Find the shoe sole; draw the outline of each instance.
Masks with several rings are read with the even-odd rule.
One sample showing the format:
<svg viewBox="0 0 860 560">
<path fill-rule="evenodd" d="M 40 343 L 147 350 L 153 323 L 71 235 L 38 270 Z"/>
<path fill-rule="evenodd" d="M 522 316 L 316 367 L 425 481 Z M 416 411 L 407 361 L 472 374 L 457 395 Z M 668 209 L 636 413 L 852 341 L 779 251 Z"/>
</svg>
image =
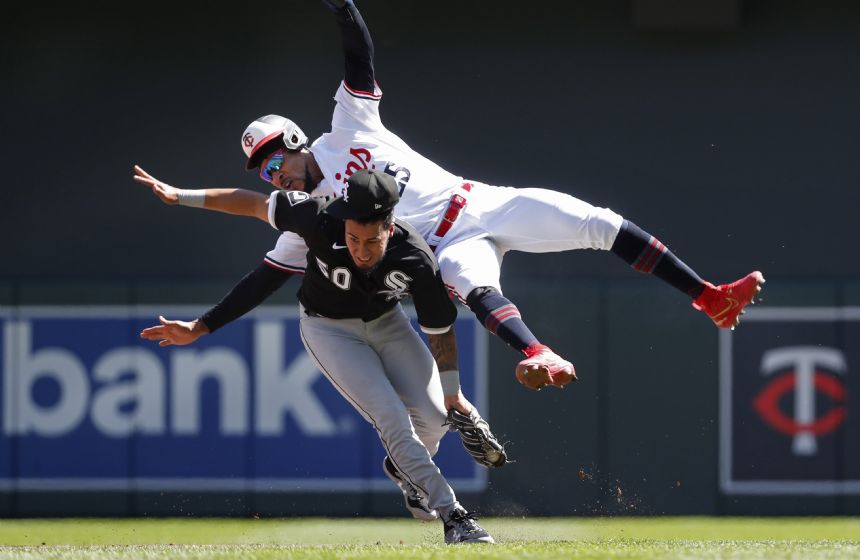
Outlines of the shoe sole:
<svg viewBox="0 0 860 560">
<path fill-rule="evenodd" d="M 494 539 L 491 537 L 483 538 L 470 540 L 466 540 L 447 543 L 445 544 L 452 545 L 457 545 L 461 544 L 466 545 L 491 544 L 496 544 Z"/>
<path fill-rule="evenodd" d="M 488 535 L 487 537 L 483 537 L 476 539 L 461 541 L 456 544 L 495 544 L 494 539 Z"/>
<path fill-rule="evenodd" d="M 487 534 L 484 536 L 477 538 L 446 542 L 447 545 L 466 544 L 495 544 L 495 541 L 491 535 Z"/>
<path fill-rule="evenodd" d="M 730 329 L 733 330 L 739 325 L 742 315 L 744 315 L 746 306 L 756 304 L 756 299 L 762 290 L 762 286 L 766 281 L 762 273 L 758 271 L 749 274 L 756 280 L 756 284 L 752 294 L 746 302 L 740 304 L 740 310 L 734 318 Z M 726 328 L 717 323 L 722 328 Z"/>
<path fill-rule="evenodd" d="M 532 364 L 526 365 L 518 365 L 515 371 L 517 377 L 520 383 L 531 389 L 539 391 L 544 387 L 548 385 L 563 389 L 565 385 L 577 379 L 575 373 L 567 374 L 562 371 L 557 372 L 554 376 L 547 366 Z"/>
</svg>

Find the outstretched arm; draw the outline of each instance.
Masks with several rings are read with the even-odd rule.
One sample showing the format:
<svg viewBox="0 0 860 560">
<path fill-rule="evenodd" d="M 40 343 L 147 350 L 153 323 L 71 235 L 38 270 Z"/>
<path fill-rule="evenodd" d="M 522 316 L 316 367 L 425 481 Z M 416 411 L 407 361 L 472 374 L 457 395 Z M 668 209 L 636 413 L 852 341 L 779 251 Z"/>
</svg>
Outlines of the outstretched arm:
<svg viewBox="0 0 860 560">
<path fill-rule="evenodd" d="M 136 164 L 134 168 L 135 173 L 134 180 L 150 189 L 156 197 L 166 204 L 175 204 L 202 208 L 237 215 L 255 217 L 268 223 L 268 196 L 250 190 L 230 188 L 184 189 L 174 187 L 157 179 L 148 173 Z"/>
<path fill-rule="evenodd" d="M 277 290 L 291 277 L 292 273 L 273 268 L 264 263 L 262 263 L 249 273 L 217 304 L 200 317 L 211 333 L 236 319 L 258 306 Z"/>
<path fill-rule="evenodd" d="M 200 337 L 215 331 L 230 322 L 240 317 L 260 304 L 285 283 L 293 274 L 271 268 L 265 264 L 261 264 L 235 285 L 231 291 L 217 304 L 201 316 L 193 321 L 172 321 L 159 316 L 160 324 L 143 330 L 140 334 L 142 338 L 159 341 L 160 346 L 192 344 Z"/>
<path fill-rule="evenodd" d="M 360 13 L 351 0 L 323 0 L 325 4 L 334 15 L 340 29 L 345 65 L 344 81 L 348 87 L 354 90 L 365 92 L 374 92 L 374 71 L 373 62 L 374 48 L 369 31 Z"/>
</svg>

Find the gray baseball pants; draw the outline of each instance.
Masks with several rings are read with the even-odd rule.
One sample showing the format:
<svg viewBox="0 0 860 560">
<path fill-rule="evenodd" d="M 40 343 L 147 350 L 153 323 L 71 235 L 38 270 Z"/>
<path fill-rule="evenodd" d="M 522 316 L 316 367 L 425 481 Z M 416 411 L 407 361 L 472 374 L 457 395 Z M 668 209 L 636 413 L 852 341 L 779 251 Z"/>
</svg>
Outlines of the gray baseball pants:
<svg viewBox="0 0 860 560">
<path fill-rule="evenodd" d="M 412 327 L 401 305 L 369 323 L 358 319 L 332 319 L 312 315 L 301 309 L 300 328 L 301 338 L 309 355 L 333 385 L 376 430 L 388 455 L 402 475 L 427 496 L 429 508 L 446 510 L 457 503 L 454 492 L 432 460 L 447 429 L 442 426 L 446 417 L 443 394 L 435 361 L 426 345 Z"/>
</svg>

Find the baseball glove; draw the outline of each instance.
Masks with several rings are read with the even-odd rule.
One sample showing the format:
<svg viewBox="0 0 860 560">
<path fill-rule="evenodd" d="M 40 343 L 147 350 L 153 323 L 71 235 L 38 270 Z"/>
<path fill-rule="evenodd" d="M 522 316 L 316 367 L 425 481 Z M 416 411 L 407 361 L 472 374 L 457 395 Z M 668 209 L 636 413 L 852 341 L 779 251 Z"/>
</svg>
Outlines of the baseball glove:
<svg viewBox="0 0 860 560">
<path fill-rule="evenodd" d="M 507 457 L 504 446 L 500 443 L 490 429 L 489 425 L 480 415 L 474 407 L 468 416 L 454 409 L 448 411 L 445 425 L 449 426 L 449 431 L 457 431 L 467 452 L 471 455 L 476 462 L 488 468 L 495 468 L 503 466 L 507 461 Z"/>
</svg>

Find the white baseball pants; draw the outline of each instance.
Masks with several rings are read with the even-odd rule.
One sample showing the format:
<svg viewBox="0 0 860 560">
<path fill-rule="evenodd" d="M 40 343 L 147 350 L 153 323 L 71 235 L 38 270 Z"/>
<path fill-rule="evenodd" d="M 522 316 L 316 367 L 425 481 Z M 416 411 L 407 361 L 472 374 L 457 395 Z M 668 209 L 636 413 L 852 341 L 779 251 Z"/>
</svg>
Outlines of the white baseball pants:
<svg viewBox="0 0 860 560">
<path fill-rule="evenodd" d="M 443 280 L 463 301 L 474 288 L 487 286 L 502 291 L 499 279 L 502 260 L 506 251 L 515 250 L 534 253 L 552 252 L 579 249 L 610 250 L 623 222 L 623 217 L 609 209 L 596 207 L 569 195 L 548 189 L 500 187 L 472 182 L 472 190 L 466 194 L 467 205 L 437 247 L 436 254 Z"/>
</svg>

